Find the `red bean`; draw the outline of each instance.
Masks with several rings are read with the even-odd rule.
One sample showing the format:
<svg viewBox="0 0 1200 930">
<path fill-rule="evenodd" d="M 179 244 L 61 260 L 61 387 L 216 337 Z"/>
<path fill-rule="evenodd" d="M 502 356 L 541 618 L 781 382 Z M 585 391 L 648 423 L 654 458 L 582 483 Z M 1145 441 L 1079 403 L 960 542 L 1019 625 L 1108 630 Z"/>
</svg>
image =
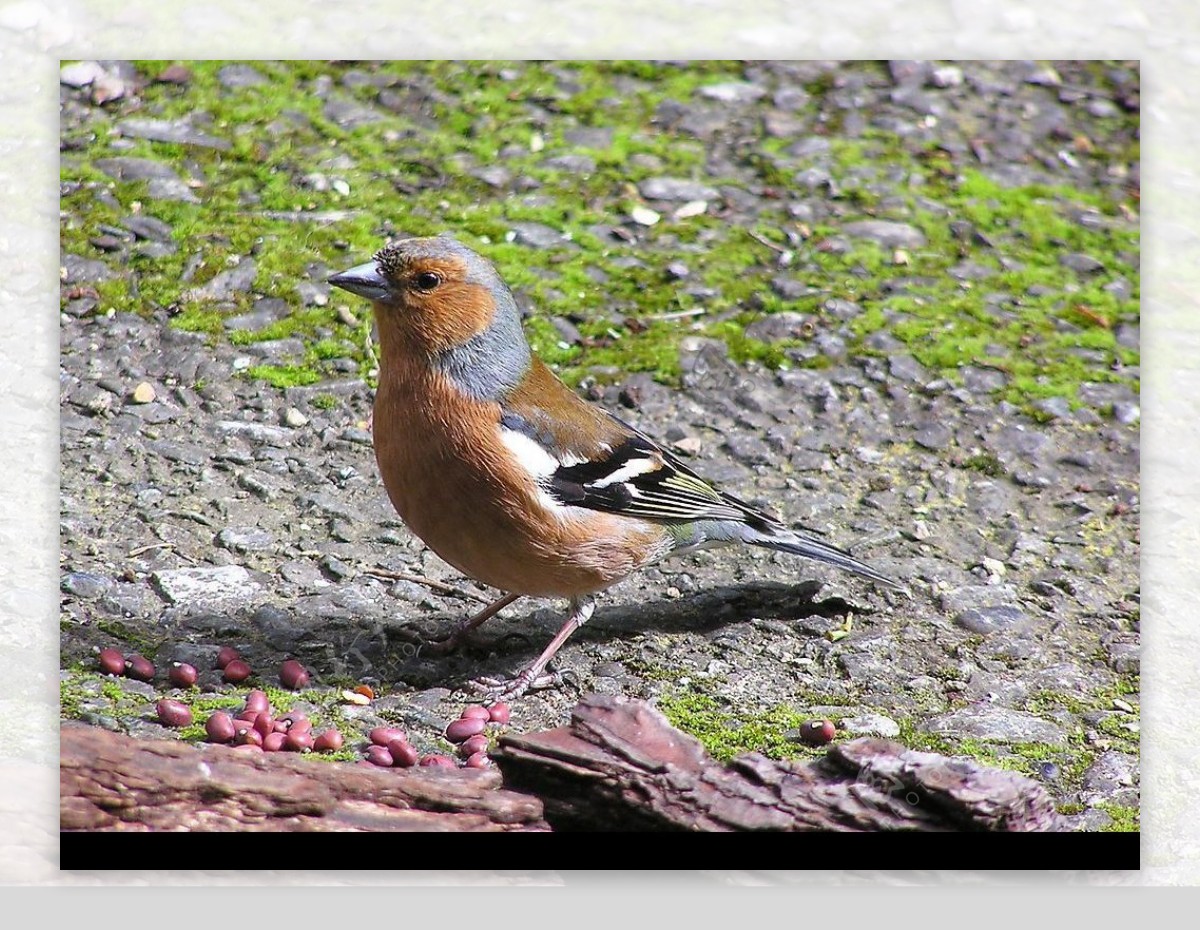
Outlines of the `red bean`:
<svg viewBox="0 0 1200 930">
<path fill-rule="evenodd" d="M 804 743 L 815 746 L 829 743 L 836 735 L 836 729 L 833 723 L 827 720 L 813 720 L 803 724 L 800 729 L 800 738 Z"/>
<path fill-rule="evenodd" d="M 263 750 L 270 752 L 275 752 L 283 750 L 287 734 L 280 732 L 272 732 L 263 736 Z"/>
<path fill-rule="evenodd" d="M 224 666 L 223 677 L 226 682 L 236 684 L 246 680 L 251 674 L 251 669 L 247 662 L 241 659 L 234 659 Z"/>
<path fill-rule="evenodd" d="M 463 765 L 468 768 L 485 768 L 491 765 L 491 761 L 485 752 L 476 752 L 468 757 Z"/>
<path fill-rule="evenodd" d="M 490 719 L 490 713 L 487 707 L 480 705 L 468 705 L 459 716 L 464 719 L 476 718 L 477 717 L 486 721 Z"/>
<path fill-rule="evenodd" d="M 259 753 L 263 752 L 262 746 L 254 743 L 242 743 L 238 744 L 235 744 L 232 748 L 237 751 L 242 751 L 246 752 Z"/>
<path fill-rule="evenodd" d="M 368 762 L 375 765 L 385 767 L 389 767 L 393 765 L 393 758 L 388 749 L 384 746 L 373 744 L 366 749 L 366 758 Z"/>
<path fill-rule="evenodd" d="M 472 736 L 482 733 L 485 727 L 485 721 L 477 717 L 472 718 L 461 718 L 450 723 L 446 729 L 445 735 L 448 740 L 455 743 L 460 743 Z"/>
<path fill-rule="evenodd" d="M 510 723 L 510 708 L 506 703 L 498 702 L 488 707 L 491 722 L 503 725 Z"/>
<path fill-rule="evenodd" d="M 312 730 L 312 723 L 305 713 L 298 711 L 291 711 L 277 718 L 275 727 L 278 731 L 281 725 L 284 732 L 307 732 Z"/>
<path fill-rule="evenodd" d="M 392 741 L 398 739 L 402 740 L 406 739 L 406 735 L 402 729 L 392 726 L 380 726 L 372 729 L 369 734 L 369 738 L 373 744 L 382 745 L 386 745 Z"/>
<path fill-rule="evenodd" d="M 294 690 L 298 690 L 307 686 L 310 680 L 310 675 L 304 666 L 297 660 L 289 659 L 282 663 L 279 674 L 280 680 L 284 687 Z"/>
<path fill-rule="evenodd" d="M 234 739 L 235 744 L 252 744 L 257 746 L 261 746 L 263 741 L 262 735 L 251 726 L 238 726 Z"/>
<path fill-rule="evenodd" d="M 315 738 L 313 745 L 313 749 L 318 752 L 335 752 L 341 749 L 345 741 L 337 728 L 329 728 L 324 731 Z"/>
<path fill-rule="evenodd" d="M 419 765 L 422 767 L 440 767 L 457 768 L 457 764 L 452 759 L 447 756 L 438 754 L 430 754 L 420 758 Z"/>
<path fill-rule="evenodd" d="M 156 711 L 159 721 L 168 727 L 181 727 L 189 725 L 193 722 L 193 716 L 189 707 L 185 704 L 176 700 L 162 699 L 156 705 Z"/>
<path fill-rule="evenodd" d="M 258 714 L 254 722 L 254 729 L 258 731 L 264 738 L 269 734 L 274 732 L 274 719 L 269 712 L 263 712 Z"/>
<path fill-rule="evenodd" d="M 216 667 L 222 669 L 226 668 L 229 663 L 240 658 L 240 653 L 236 648 L 229 646 L 224 646 L 219 650 L 216 661 Z"/>
<path fill-rule="evenodd" d="M 284 742 L 284 748 L 286 751 L 299 752 L 311 751 L 315 742 L 310 730 L 297 731 L 294 727 L 286 734 Z"/>
<path fill-rule="evenodd" d="M 260 713 L 269 712 L 270 708 L 269 698 L 265 692 L 259 689 L 255 689 L 248 692 L 244 702 L 244 708 L 247 710 L 252 710 Z"/>
<path fill-rule="evenodd" d="M 233 739 L 237 731 L 232 717 L 224 711 L 216 711 L 206 721 L 205 727 L 208 741 L 218 743 L 226 743 Z"/>
<path fill-rule="evenodd" d="M 101 649 L 98 655 L 98 660 L 99 666 L 102 672 L 112 675 L 123 675 L 126 667 L 126 660 L 124 655 L 116 649 L 110 648 Z"/>
<path fill-rule="evenodd" d="M 258 717 L 262 715 L 259 711 L 244 708 L 235 715 L 235 720 L 244 721 L 248 722 L 252 724 L 256 721 Z"/>
<path fill-rule="evenodd" d="M 155 669 L 152 662 L 139 654 L 134 654 L 125 659 L 125 673 L 127 677 L 146 682 L 150 681 L 154 678 Z"/>
<path fill-rule="evenodd" d="M 195 667 L 187 663 L 177 662 L 173 662 L 168 670 L 168 678 L 171 684 L 176 687 L 183 688 L 189 687 L 195 684 L 198 678 L 198 672 Z"/>
<path fill-rule="evenodd" d="M 486 751 L 489 742 L 487 736 L 483 734 L 477 734 L 470 737 L 461 743 L 458 750 L 460 757 L 466 758 L 476 753 Z"/>
<path fill-rule="evenodd" d="M 397 739 L 389 742 L 387 748 L 393 759 L 393 765 L 397 767 L 411 767 L 417 764 L 419 757 L 418 751 L 404 739 Z"/>
</svg>

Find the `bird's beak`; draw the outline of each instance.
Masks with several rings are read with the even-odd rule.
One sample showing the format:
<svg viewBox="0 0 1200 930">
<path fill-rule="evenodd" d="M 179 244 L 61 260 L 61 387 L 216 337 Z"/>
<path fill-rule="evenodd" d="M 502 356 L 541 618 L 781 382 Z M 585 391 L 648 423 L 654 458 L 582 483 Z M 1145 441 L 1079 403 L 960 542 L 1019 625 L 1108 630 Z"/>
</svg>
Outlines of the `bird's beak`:
<svg viewBox="0 0 1200 930">
<path fill-rule="evenodd" d="M 371 261 L 331 276 L 328 280 L 330 284 L 370 300 L 382 300 L 388 296 L 390 290 L 387 281 L 380 272 L 376 263 Z"/>
</svg>

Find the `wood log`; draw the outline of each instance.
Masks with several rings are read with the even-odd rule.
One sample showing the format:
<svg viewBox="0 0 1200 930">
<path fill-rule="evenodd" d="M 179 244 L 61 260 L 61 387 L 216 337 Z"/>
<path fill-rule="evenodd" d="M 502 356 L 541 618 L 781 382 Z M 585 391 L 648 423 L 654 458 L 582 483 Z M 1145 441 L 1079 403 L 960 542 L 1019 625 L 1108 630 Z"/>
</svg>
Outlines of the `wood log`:
<svg viewBox="0 0 1200 930">
<path fill-rule="evenodd" d="M 174 740 L 140 740 L 98 728 L 64 724 L 60 746 L 61 830 L 327 831 L 546 831 L 538 799 L 502 789 L 497 770 L 386 769 L 308 759 L 289 753 L 257 753 L 216 745 L 196 745 Z"/>
<path fill-rule="evenodd" d="M 732 831 L 743 830 L 814 831 L 1046 831 L 1060 828 L 1053 801 L 1041 785 L 1015 773 L 989 768 L 972 761 L 913 751 L 890 741 L 866 737 L 831 746 L 824 758 L 813 762 L 778 761 L 753 753 L 723 764 L 707 756 L 699 742 L 673 728 L 661 713 L 645 703 L 599 694 L 587 698 L 573 710 L 570 726 L 537 733 L 504 736 L 494 756 L 508 788 L 537 795 L 545 803 L 545 817 L 555 830 L 627 831 L 672 830 Z"/>
</svg>

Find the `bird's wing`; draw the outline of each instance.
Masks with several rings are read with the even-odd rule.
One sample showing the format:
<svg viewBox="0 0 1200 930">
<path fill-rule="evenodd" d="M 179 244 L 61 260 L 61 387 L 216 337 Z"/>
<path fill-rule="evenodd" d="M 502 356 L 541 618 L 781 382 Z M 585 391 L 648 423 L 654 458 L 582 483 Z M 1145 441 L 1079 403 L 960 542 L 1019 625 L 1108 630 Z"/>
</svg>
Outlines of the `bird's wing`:
<svg viewBox="0 0 1200 930">
<path fill-rule="evenodd" d="M 733 521 L 765 529 L 779 527 L 779 521 L 730 495 L 714 489 L 676 457 L 648 437 L 609 413 L 610 428 L 593 444 L 573 442 L 568 449 L 538 423 L 537 414 L 525 416 L 509 411 L 502 417 L 501 428 L 537 445 L 555 465 L 539 470 L 539 480 L 552 497 L 561 504 L 639 517 L 649 521 L 667 524 L 687 523 L 704 520 Z"/>
</svg>

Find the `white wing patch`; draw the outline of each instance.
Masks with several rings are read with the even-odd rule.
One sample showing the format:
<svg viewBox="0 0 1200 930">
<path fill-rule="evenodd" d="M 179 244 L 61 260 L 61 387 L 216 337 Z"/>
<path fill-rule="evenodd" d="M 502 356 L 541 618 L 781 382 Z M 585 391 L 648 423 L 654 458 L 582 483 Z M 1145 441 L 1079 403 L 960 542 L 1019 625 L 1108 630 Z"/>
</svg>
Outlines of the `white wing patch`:
<svg viewBox="0 0 1200 930">
<path fill-rule="evenodd" d="M 502 441 L 523 469 L 538 478 L 550 477 L 562 464 L 534 439 L 520 432 L 501 426 L 500 433 Z"/>
<path fill-rule="evenodd" d="M 599 489 L 605 488 L 617 483 L 624 483 L 637 476 L 659 470 L 664 465 L 661 460 L 653 458 L 636 458 L 630 460 L 617 470 L 609 475 L 589 483 L 588 487 Z"/>
</svg>

